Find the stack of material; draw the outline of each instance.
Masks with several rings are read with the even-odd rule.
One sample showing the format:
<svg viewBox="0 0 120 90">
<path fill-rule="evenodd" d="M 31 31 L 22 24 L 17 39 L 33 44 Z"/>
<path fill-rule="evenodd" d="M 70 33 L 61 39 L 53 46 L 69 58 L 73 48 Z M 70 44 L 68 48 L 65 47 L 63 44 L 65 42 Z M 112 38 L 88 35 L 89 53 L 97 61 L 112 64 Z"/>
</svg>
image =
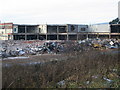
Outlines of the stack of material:
<svg viewBox="0 0 120 90">
<path fill-rule="evenodd" d="M 28 43 L 30 42 L 27 43 L 22 41 L 10 41 L 8 42 L 9 41 L 3 43 L 1 48 L 2 48 L 0 51 L 0 56 L 4 58 L 8 57 L 12 57 L 15 56 L 13 57 L 19 56 L 30 55 L 43 54 L 48 53 L 48 54 L 52 53 L 56 53 L 56 54 L 61 51 L 63 50 L 63 45 L 59 42 L 48 42 L 50 41 L 42 42 L 44 41 L 40 42 L 41 41 L 37 42 Z"/>
<path fill-rule="evenodd" d="M 95 48 L 101 48 L 112 49 L 116 49 L 120 48 L 120 40 L 112 39 L 102 39 L 104 40 L 100 39 L 85 39 L 87 40 L 78 41 L 79 44 L 86 44 Z"/>
</svg>

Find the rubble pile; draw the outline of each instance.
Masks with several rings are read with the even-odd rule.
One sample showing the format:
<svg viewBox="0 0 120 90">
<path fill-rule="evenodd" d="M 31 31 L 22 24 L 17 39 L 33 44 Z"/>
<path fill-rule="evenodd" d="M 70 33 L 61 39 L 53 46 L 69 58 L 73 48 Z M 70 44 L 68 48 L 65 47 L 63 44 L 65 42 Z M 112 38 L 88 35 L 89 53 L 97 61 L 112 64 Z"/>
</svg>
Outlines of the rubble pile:
<svg viewBox="0 0 120 90">
<path fill-rule="evenodd" d="M 43 54 L 47 53 L 49 54 L 53 53 L 56 54 L 62 51 L 63 49 L 63 45 L 59 42 L 54 42 L 46 41 L 42 42 L 44 41 L 36 42 L 29 42 L 25 41 L 27 42 L 19 41 L 10 41 L 12 42 L 8 41 L 10 42 L 5 42 L 1 44 L 2 47 L 0 51 L 0 56 L 4 58 L 9 57 L 13 57 L 27 55 L 32 55 Z"/>
<path fill-rule="evenodd" d="M 80 40 L 76 42 L 74 41 L 75 42 L 65 41 L 59 41 L 61 42 L 55 41 L 6 41 L 2 42 L 0 41 L 1 46 L 0 49 L 0 57 L 6 58 L 7 57 L 25 56 L 30 55 L 47 54 L 45 53 L 50 54 L 57 54 L 64 51 L 64 53 L 67 52 L 71 52 L 75 51 L 79 52 L 91 50 L 90 46 L 91 47 L 93 48 L 108 49 L 116 49 L 120 48 L 120 40 L 118 39 L 119 40 L 113 39 L 86 39 L 84 40 Z"/>
<path fill-rule="evenodd" d="M 87 40 L 82 40 L 78 41 L 78 44 L 85 44 L 94 48 L 98 48 L 111 49 L 116 49 L 120 48 L 120 40 L 112 39 L 85 39 Z"/>
</svg>

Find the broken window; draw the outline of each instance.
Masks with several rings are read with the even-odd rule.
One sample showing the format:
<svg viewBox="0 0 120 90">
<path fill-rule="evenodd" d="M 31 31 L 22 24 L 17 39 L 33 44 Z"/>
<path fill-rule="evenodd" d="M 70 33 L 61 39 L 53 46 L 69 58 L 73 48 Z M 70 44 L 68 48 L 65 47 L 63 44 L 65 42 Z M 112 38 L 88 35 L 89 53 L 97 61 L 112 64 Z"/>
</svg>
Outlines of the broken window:
<svg viewBox="0 0 120 90">
<path fill-rule="evenodd" d="M 75 31 L 75 26 L 71 25 L 71 31 Z"/>
<path fill-rule="evenodd" d="M 39 33 L 41 33 L 41 28 L 39 28 Z"/>
<path fill-rule="evenodd" d="M 81 31 L 86 31 L 86 29 L 85 28 L 81 28 Z"/>
<path fill-rule="evenodd" d="M 59 40 L 67 40 L 67 35 L 59 35 Z"/>
<path fill-rule="evenodd" d="M 36 33 L 37 31 L 37 27 L 35 26 L 28 26 L 26 27 L 27 33 Z"/>
<path fill-rule="evenodd" d="M 16 32 L 16 28 L 14 28 L 14 32 Z"/>
<path fill-rule="evenodd" d="M 18 26 L 18 33 L 25 33 L 25 26 Z"/>
<path fill-rule="evenodd" d="M 66 26 L 59 26 L 59 31 L 58 29 L 59 33 L 66 33 L 67 29 L 66 31 Z"/>
<path fill-rule="evenodd" d="M 77 40 L 77 35 L 69 35 L 69 40 Z"/>
<path fill-rule="evenodd" d="M 57 40 L 57 35 L 48 35 L 47 38 L 47 40 Z"/>
<path fill-rule="evenodd" d="M 120 33 L 120 25 L 111 25 L 111 33 Z"/>
<path fill-rule="evenodd" d="M 57 26 L 47 26 L 47 32 L 50 33 L 57 33 Z"/>
</svg>

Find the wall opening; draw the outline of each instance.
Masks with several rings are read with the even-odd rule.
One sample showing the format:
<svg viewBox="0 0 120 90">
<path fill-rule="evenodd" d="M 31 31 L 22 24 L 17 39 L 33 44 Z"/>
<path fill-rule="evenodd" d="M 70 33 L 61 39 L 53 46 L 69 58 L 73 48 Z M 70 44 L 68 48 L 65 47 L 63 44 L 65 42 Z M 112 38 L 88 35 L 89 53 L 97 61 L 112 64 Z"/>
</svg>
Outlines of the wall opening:
<svg viewBox="0 0 120 90">
<path fill-rule="evenodd" d="M 39 35 L 39 40 L 46 40 L 46 35 Z"/>
<path fill-rule="evenodd" d="M 25 35 L 13 35 L 13 39 L 16 40 L 25 40 Z"/>
<path fill-rule="evenodd" d="M 59 40 L 67 40 L 67 35 L 59 35 Z"/>
<path fill-rule="evenodd" d="M 20 26 L 22 25 L 18 26 L 18 33 L 25 33 L 25 26 Z"/>
<path fill-rule="evenodd" d="M 90 34 L 89 33 L 88 38 L 97 38 L 97 35 L 95 34 Z"/>
<path fill-rule="evenodd" d="M 57 35 L 47 35 L 47 40 L 57 40 Z"/>
<path fill-rule="evenodd" d="M 49 26 L 48 24 L 47 29 L 47 33 L 57 33 L 57 26 Z"/>
<path fill-rule="evenodd" d="M 99 35 L 99 38 L 104 39 L 108 39 L 109 37 L 109 35 Z"/>
<path fill-rule="evenodd" d="M 71 40 L 77 40 L 77 35 L 68 35 L 68 39 Z"/>
<path fill-rule="evenodd" d="M 37 26 L 26 26 L 26 30 L 28 31 L 25 32 L 30 33 L 37 33 Z"/>
<path fill-rule="evenodd" d="M 120 33 L 120 25 L 112 25 L 110 26 L 111 28 L 111 33 Z"/>
<path fill-rule="evenodd" d="M 27 35 L 27 40 L 37 40 L 37 35 Z"/>
<path fill-rule="evenodd" d="M 87 38 L 87 35 L 83 34 L 79 34 L 81 35 L 78 35 L 78 40 L 83 40 Z"/>
<path fill-rule="evenodd" d="M 67 30 L 66 26 L 59 26 L 58 32 L 61 33 L 66 33 L 67 31 Z"/>
<path fill-rule="evenodd" d="M 120 39 L 120 35 L 111 35 L 111 38 L 118 39 Z"/>
</svg>

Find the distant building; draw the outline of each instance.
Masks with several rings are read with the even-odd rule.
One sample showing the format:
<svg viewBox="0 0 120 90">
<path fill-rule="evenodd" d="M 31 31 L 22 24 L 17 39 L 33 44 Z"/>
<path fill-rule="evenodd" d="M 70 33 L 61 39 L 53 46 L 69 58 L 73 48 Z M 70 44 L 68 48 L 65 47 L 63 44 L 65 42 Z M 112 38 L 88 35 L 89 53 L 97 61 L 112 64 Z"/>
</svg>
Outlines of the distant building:
<svg viewBox="0 0 120 90">
<path fill-rule="evenodd" d="M 113 24 L 111 25 L 110 26 L 111 30 L 110 35 L 111 33 L 111 38 L 116 38 L 120 39 L 120 24 Z"/>
<path fill-rule="evenodd" d="M 85 25 L 79 24 L 49 24 L 31 25 L 21 24 L 5 23 L 0 23 L 0 40 L 79 40 L 89 38 L 120 38 L 120 26 L 119 24 L 115 25 L 103 24 Z"/>
<path fill-rule="evenodd" d="M 87 32 L 88 28 L 88 25 L 82 25 L 66 24 L 51 24 L 35 25 L 24 25 L 14 24 L 13 27 L 13 31 L 12 36 L 13 34 L 13 40 L 22 40 L 20 39 L 27 40 L 77 40 L 77 37 L 78 33 L 83 32 Z"/>
<path fill-rule="evenodd" d="M 13 23 L 0 23 L 0 40 L 5 40 L 14 39 L 12 38 L 13 28 Z"/>
</svg>

